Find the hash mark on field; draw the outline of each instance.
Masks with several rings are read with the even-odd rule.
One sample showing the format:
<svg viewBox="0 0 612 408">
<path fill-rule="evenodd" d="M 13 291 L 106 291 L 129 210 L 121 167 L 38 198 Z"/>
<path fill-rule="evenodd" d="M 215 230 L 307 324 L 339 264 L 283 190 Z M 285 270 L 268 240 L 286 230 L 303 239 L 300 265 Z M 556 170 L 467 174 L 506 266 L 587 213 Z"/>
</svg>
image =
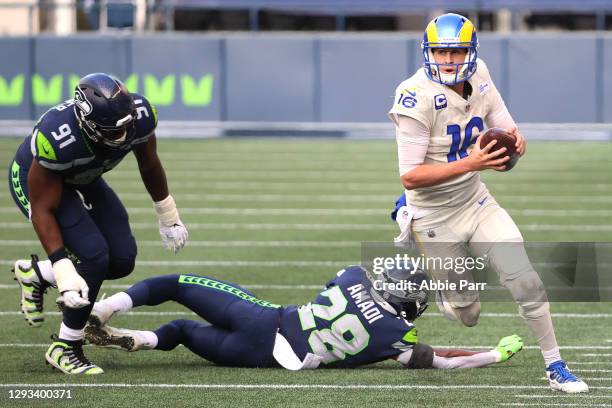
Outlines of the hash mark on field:
<svg viewBox="0 0 612 408">
<path fill-rule="evenodd" d="M 583 372 L 600 373 L 607 373 L 612 372 L 612 369 L 576 369 L 574 371 L 579 372 Z"/>
<path fill-rule="evenodd" d="M 584 362 L 568 361 L 567 364 L 576 365 L 612 365 L 612 363 L 611 361 L 607 361 L 589 362 Z"/>
<path fill-rule="evenodd" d="M 587 353 L 585 354 L 580 354 L 581 356 L 588 357 L 612 357 L 612 354 L 599 354 Z"/>
</svg>

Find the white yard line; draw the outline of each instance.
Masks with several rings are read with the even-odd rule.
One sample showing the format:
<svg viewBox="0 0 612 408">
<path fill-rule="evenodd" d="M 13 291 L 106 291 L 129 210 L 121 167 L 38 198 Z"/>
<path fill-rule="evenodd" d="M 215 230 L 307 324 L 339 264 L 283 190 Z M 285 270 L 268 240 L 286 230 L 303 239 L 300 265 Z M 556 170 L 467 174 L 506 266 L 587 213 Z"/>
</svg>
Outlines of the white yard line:
<svg viewBox="0 0 612 408">
<path fill-rule="evenodd" d="M 247 216 L 251 215 L 256 216 L 290 216 L 294 215 L 311 216 L 347 216 L 351 217 L 370 216 L 387 216 L 391 210 L 390 205 L 389 208 L 283 208 L 236 208 L 214 207 L 180 207 L 181 214 L 202 215 L 230 215 Z M 572 217 L 576 218 L 587 217 L 612 217 L 612 210 L 598 209 L 507 209 L 511 215 L 527 217 Z M 130 214 L 154 214 L 154 207 L 132 207 L 128 210 Z M 0 213 L 5 214 L 15 214 L 17 210 L 15 207 L 0 207 Z"/>
<path fill-rule="evenodd" d="M 324 384 L 180 384 L 158 383 L 126 384 L 128 383 L 53 383 L 49 384 L 41 383 L 8 383 L 6 384 L 0 384 L 1 388 L 43 388 L 47 387 L 70 388 L 166 388 L 175 389 L 173 388 L 213 389 L 268 389 L 272 390 L 281 389 L 327 389 L 350 390 L 398 390 L 403 389 L 407 390 L 420 389 L 438 390 L 443 389 L 451 390 L 456 389 L 460 390 L 465 389 L 498 389 L 502 387 L 497 384 L 493 385 L 481 384 L 457 385 L 419 385 L 415 384 L 397 385 L 381 384 L 377 385 L 363 384 L 348 384 L 344 385 Z M 547 386 L 518 385 L 506 384 L 506 388 L 532 390 L 543 390 L 550 388 Z M 601 389 L 605 390 L 612 389 L 612 387 L 590 387 L 594 389 Z"/>
<path fill-rule="evenodd" d="M 570 365 L 611 365 L 612 367 L 612 361 L 608 361 L 588 362 L 583 362 L 571 361 L 567 361 L 567 364 Z"/>
<path fill-rule="evenodd" d="M 262 194 L 256 193 L 248 196 L 248 201 L 253 202 L 328 202 L 339 202 L 344 203 L 365 202 L 386 204 L 390 208 L 396 198 L 400 195 L 401 190 L 394 194 L 327 194 L 323 195 L 313 194 Z M 529 203 L 570 202 L 580 204 L 605 203 L 612 203 L 612 195 L 533 195 L 523 196 L 494 194 L 495 199 L 503 203 L 510 202 Z M 224 201 L 245 200 L 245 195 L 236 193 L 204 193 L 200 194 L 188 193 L 180 193 L 180 201 L 195 201 L 199 202 L 210 201 Z M 119 194 L 122 200 L 140 200 L 149 204 L 151 198 L 145 193 L 123 193 Z M 0 192 L 0 199 L 11 195 Z"/>
<path fill-rule="evenodd" d="M 324 224 L 316 223 L 312 224 L 274 223 L 193 223 L 189 222 L 187 225 L 190 230 L 256 230 L 305 230 L 320 231 L 318 230 L 335 231 L 370 231 L 374 230 L 385 231 L 397 231 L 397 226 L 391 223 L 387 224 L 356 224 L 352 223 L 342 224 Z M 9 229 L 32 229 L 31 224 L 24 220 L 23 222 L 0 222 L 0 228 Z M 131 223 L 132 229 L 158 229 L 158 223 Z M 609 225 L 611 231 L 612 225 Z"/>
<path fill-rule="evenodd" d="M 152 260 L 150 261 L 136 261 L 136 266 L 194 266 L 217 267 L 269 267 L 273 268 L 280 267 L 344 267 L 348 265 L 355 265 L 359 263 L 359 260 L 347 261 L 285 261 L 242 261 L 238 260 L 234 261 L 199 261 L 193 260 L 161 261 L 163 260 L 156 261 Z M 0 265 L 12 265 L 16 262 L 13 260 L 0 260 Z"/>
<path fill-rule="evenodd" d="M 304 247 L 341 248 L 361 247 L 361 241 L 283 241 L 279 240 L 275 241 L 258 241 L 254 240 L 234 241 L 219 241 L 203 240 L 199 241 L 193 240 L 189 240 L 187 245 L 197 247 Z M 40 241 L 36 240 L 0 240 L 0 246 L 19 246 L 40 245 Z M 162 244 L 160 240 L 143 240 L 138 242 L 138 246 L 144 246 L 161 247 Z"/>
<path fill-rule="evenodd" d="M 574 396 L 566 394 L 542 394 L 524 395 L 518 394 L 520 395 L 514 395 L 515 398 L 535 399 L 546 398 L 550 398 L 554 399 L 559 398 L 569 398 L 576 397 L 574 394 Z M 602 398 L 606 399 L 608 398 L 612 398 L 612 395 L 592 395 L 587 394 L 577 396 L 581 399 L 591 399 Z"/>
<path fill-rule="evenodd" d="M 578 405 L 574 402 L 575 403 L 549 403 L 547 402 L 545 406 L 547 407 L 552 406 L 564 406 L 575 407 L 579 406 L 598 407 L 612 407 L 612 404 L 590 404 L 584 405 L 582 404 Z M 497 406 L 542 406 L 542 403 L 531 403 L 522 402 L 518 403 L 498 403 Z"/>
<path fill-rule="evenodd" d="M 315 223 L 311 224 L 285 223 L 188 223 L 189 229 L 198 230 L 300 230 L 321 231 L 319 230 L 331 231 L 397 231 L 397 226 L 390 222 L 387 224 L 357 224 L 353 223 L 341 224 L 325 224 Z M 563 225 L 557 224 L 519 224 L 519 229 L 531 231 L 544 232 L 608 232 L 612 231 L 612 224 L 600 224 L 596 225 L 590 224 Z M 29 229 L 33 227 L 25 220 L 22 222 L 0 222 L 0 228 L 7 229 Z M 131 227 L 138 230 L 145 229 L 158 230 L 158 223 L 131 223 Z"/>
<path fill-rule="evenodd" d="M 303 285 L 299 286 L 285 285 L 239 285 L 248 289 L 299 289 L 318 290 L 323 289 L 323 286 L 315 285 Z M 553 313 L 551 317 L 558 318 L 569 318 L 573 319 L 577 318 L 592 319 L 612 318 L 612 314 L 598 313 L 587 313 L 583 314 L 577 313 Z M 155 316 L 176 315 L 194 315 L 191 312 L 179 311 L 173 312 L 126 312 L 127 315 Z M 479 317 L 486 317 L 497 318 L 502 317 L 511 318 L 513 317 L 519 319 L 519 315 L 515 313 L 481 313 Z M 14 310 L 5 310 L 0 312 L 0 316 L 19 316 L 21 312 Z M 104 285 L 102 289 L 126 289 L 133 285 Z M 426 313 L 430 317 L 443 317 L 443 313 Z M 50 311 L 45 313 L 49 315 L 60 315 L 60 312 Z M 8 289 L 7 285 L 0 285 L 0 289 Z M 17 286 L 11 286 L 11 289 L 17 289 Z M 608 347 L 612 350 L 612 345 Z M 601 354 L 596 355 L 601 357 Z"/>
<path fill-rule="evenodd" d="M 492 346 L 478 345 L 432 345 L 433 348 L 450 349 L 484 350 L 490 349 Z M 48 347 L 49 343 L 0 343 L 0 348 L 7 348 L 14 347 L 25 348 Z M 612 349 L 612 347 L 606 346 L 560 346 L 561 350 L 587 350 L 598 349 Z M 161 312 L 160 315 L 170 316 L 177 315 L 183 315 L 186 313 Z M 525 346 L 524 349 L 531 350 L 540 350 L 539 346 Z M 126 313 L 129 314 L 137 315 L 137 312 Z M 59 312 L 53 312 L 49 314 L 59 314 Z M 17 315 L 20 315 L 20 312 L 13 312 Z M 143 316 L 146 312 L 142 312 Z M 153 314 L 146 314 L 148 316 Z M 192 312 L 191 315 L 195 315 Z M 573 371 L 579 371 L 578 369 Z"/>
<path fill-rule="evenodd" d="M 320 290 L 325 287 L 322 285 L 291 285 L 269 284 L 239 284 L 237 285 L 248 289 L 259 290 L 269 290 L 267 289 L 276 290 Z M 103 289 L 126 289 L 134 285 L 132 284 L 103 284 Z M 0 290 L 5 289 L 14 290 L 18 288 L 18 284 L 0 284 Z M 599 315 L 598 318 L 607 316 L 603 316 Z M 581 318 L 585 316 L 580 315 Z M 514 315 L 518 317 L 518 314 Z M 609 315 L 612 317 L 612 314 Z"/>
<path fill-rule="evenodd" d="M 246 284 L 241 286 L 247 289 L 260 290 L 270 289 L 289 290 L 299 289 L 304 290 L 319 290 L 324 287 L 320 285 L 261 285 L 257 284 L 253 285 Z M 553 313 L 552 318 L 590 318 L 595 319 L 608 318 L 612 318 L 612 314 L 596 313 L 587 313 L 583 314 L 577 313 Z M 147 315 L 151 316 L 173 314 L 171 315 L 192 314 L 191 312 L 178 311 L 174 312 L 129 312 L 126 314 L 143 315 Z M 520 318 L 518 314 L 514 313 L 481 313 L 479 317 L 492 318 L 497 318 L 501 317 L 508 318 Z M 115 284 L 109 284 L 102 287 L 103 290 L 112 289 L 126 289 L 133 285 L 126 284 L 124 285 Z M 20 315 L 22 312 L 10 310 L 8 311 L 0 311 L 0 316 L 5 316 Z M 14 290 L 19 287 L 15 284 L 0 284 L 0 289 L 10 289 Z M 443 317 L 444 315 L 440 313 L 427 313 L 426 316 L 433 317 Z M 51 311 L 46 313 L 52 315 L 60 315 L 60 313 Z M 607 355 L 597 354 L 595 356 L 605 356 Z"/>
</svg>

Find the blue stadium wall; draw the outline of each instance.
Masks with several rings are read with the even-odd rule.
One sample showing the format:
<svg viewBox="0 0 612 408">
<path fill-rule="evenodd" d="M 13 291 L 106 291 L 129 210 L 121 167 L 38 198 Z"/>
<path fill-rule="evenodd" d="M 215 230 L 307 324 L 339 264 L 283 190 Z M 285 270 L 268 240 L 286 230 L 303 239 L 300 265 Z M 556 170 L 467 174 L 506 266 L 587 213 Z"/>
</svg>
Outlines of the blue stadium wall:
<svg viewBox="0 0 612 408">
<path fill-rule="evenodd" d="M 354 122 L 384 122 L 397 84 L 415 71 L 421 64 L 420 36 L 400 34 L 279 34 L 171 35 L 160 34 L 141 36 L 82 35 L 69 37 L 38 36 L 25 38 L 0 37 L 0 119 L 35 119 L 50 106 L 71 97 L 73 87 L 80 76 L 90 72 L 102 71 L 112 73 L 125 82 L 131 90 L 145 94 L 158 108 L 161 119 L 180 120 L 243 121 Z M 612 36 L 603 34 L 562 34 L 518 33 L 510 36 L 480 35 L 480 54 L 488 64 L 494 80 L 516 119 L 521 122 L 612 122 Z"/>
</svg>

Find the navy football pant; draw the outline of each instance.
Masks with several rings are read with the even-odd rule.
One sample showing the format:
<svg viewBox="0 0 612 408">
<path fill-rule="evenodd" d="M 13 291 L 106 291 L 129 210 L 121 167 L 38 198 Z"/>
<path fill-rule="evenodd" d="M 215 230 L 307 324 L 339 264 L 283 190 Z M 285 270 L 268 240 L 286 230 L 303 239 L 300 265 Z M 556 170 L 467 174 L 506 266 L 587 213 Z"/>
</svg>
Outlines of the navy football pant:
<svg viewBox="0 0 612 408">
<path fill-rule="evenodd" d="M 131 273 L 134 267 L 137 250 L 136 243 L 129 225 L 127 212 L 117 196 L 102 178 L 89 185 L 73 186 L 64 184 L 60 205 L 56 211 L 55 216 L 61 232 L 65 247 L 77 257 L 79 261 L 75 268 L 88 284 L 91 306 L 80 309 L 65 308 L 63 322 L 72 329 L 80 329 L 84 327 L 103 280 L 121 278 Z M 13 162 L 9 171 L 9 189 L 20 210 L 27 218 L 29 209 L 27 178 L 28 169 Z"/>
<path fill-rule="evenodd" d="M 272 352 L 280 321 L 281 307 L 259 299 L 247 290 L 235 285 L 207 277 L 191 275 L 168 275 L 143 280 L 125 291 L 132 299 L 134 307 L 143 305 L 154 306 L 169 301 L 174 301 L 186 307 L 211 324 L 207 325 L 193 320 L 175 320 L 155 330 L 158 340 L 157 350 L 172 350 L 181 343 L 196 354 L 219 365 L 251 367 L 263 367 L 275 365 Z"/>
</svg>

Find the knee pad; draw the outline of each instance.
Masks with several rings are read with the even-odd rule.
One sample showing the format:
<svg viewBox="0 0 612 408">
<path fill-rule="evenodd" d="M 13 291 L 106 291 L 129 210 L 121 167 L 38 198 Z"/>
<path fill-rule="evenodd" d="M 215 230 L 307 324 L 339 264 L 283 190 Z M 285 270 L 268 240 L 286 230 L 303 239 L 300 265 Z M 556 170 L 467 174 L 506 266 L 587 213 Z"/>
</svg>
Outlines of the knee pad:
<svg viewBox="0 0 612 408">
<path fill-rule="evenodd" d="M 97 262 L 95 263 L 106 262 L 107 265 L 109 261 L 109 250 L 106 241 L 102 235 L 98 233 L 90 234 L 82 237 L 76 242 L 71 242 L 67 245 L 71 252 L 77 256 L 80 262 L 90 263 L 91 262 Z"/>
<path fill-rule="evenodd" d="M 519 302 L 518 310 L 520 315 L 523 319 L 530 320 L 536 320 L 550 313 L 550 307 L 548 302 Z"/>
<path fill-rule="evenodd" d="M 107 280 L 119 279 L 127 276 L 134 270 L 135 262 L 135 257 L 131 258 L 111 258 L 109 262 L 108 273 L 106 277 Z"/>
<path fill-rule="evenodd" d="M 452 305 L 439 290 L 436 295 L 436 303 L 440 311 L 447 319 L 460 322 L 467 327 L 472 327 L 476 325 L 479 319 L 480 311 L 481 309 L 479 301 L 475 301 L 466 306 L 457 307 Z"/>
<path fill-rule="evenodd" d="M 501 282 L 510 292 L 516 302 L 520 305 L 524 305 L 532 303 L 547 303 L 548 301 L 544 286 L 538 274 L 532 268 L 520 275 L 505 279 Z"/>
<path fill-rule="evenodd" d="M 118 279 L 129 275 L 134 269 L 137 252 L 137 248 L 134 236 L 130 235 L 110 246 L 110 259 L 109 272 L 106 279 Z"/>
<path fill-rule="evenodd" d="M 479 300 L 466 307 L 457 308 L 453 307 L 453 310 L 459 321 L 464 325 L 468 327 L 474 327 L 478 322 L 481 308 Z"/>
</svg>

